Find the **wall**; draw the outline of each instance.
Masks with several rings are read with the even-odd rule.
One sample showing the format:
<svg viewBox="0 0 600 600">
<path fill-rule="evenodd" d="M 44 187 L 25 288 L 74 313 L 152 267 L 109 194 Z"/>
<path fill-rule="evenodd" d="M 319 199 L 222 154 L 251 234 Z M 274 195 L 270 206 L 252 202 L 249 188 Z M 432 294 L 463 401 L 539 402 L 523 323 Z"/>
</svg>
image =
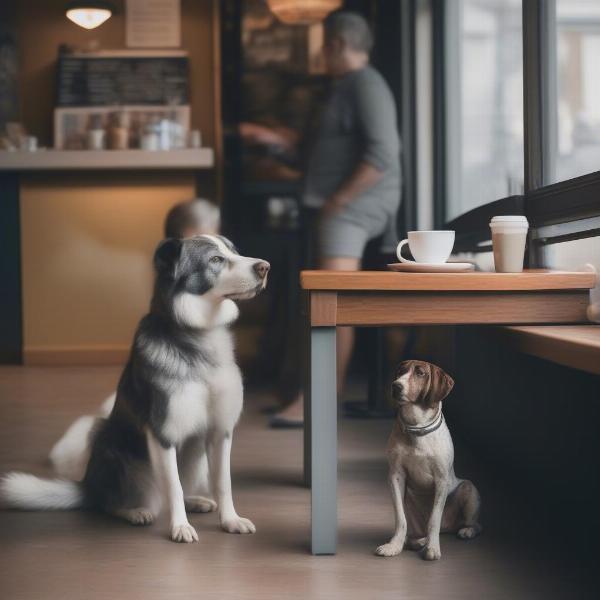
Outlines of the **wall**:
<svg viewBox="0 0 600 600">
<path fill-rule="evenodd" d="M 84 364 L 121 362 L 126 357 L 135 326 L 148 307 L 152 284 L 151 260 L 155 246 L 161 238 L 164 217 L 171 204 L 193 197 L 195 181 L 192 174 L 112 174 L 109 178 L 101 174 L 69 175 L 55 173 L 24 178 L 21 185 L 21 209 L 24 358 L 27 364 Z"/>
</svg>

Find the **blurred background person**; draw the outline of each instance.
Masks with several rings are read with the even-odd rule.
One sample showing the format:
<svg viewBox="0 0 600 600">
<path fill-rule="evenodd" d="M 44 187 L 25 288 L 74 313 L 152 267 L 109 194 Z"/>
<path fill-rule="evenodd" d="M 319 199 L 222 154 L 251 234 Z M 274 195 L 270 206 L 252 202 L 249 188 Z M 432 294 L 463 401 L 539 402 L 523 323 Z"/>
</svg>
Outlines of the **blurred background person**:
<svg viewBox="0 0 600 600">
<path fill-rule="evenodd" d="M 349 271 L 360 270 L 365 246 L 370 240 L 383 236 L 384 246 L 394 245 L 397 241 L 396 218 L 401 196 L 400 141 L 397 126 L 395 102 L 391 91 L 383 78 L 369 63 L 369 54 L 373 45 L 373 38 L 366 20 L 356 13 L 342 11 L 331 14 L 325 21 L 323 53 L 327 71 L 332 80 L 330 89 L 308 143 L 308 158 L 305 172 L 303 201 L 306 211 L 307 225 L 314 239 L 317 268 Z M 342 390 L 354 342 L 353 328 L 338 328 L 337 369 L 338 393 Z M 303 396 L 300 390 L 290 404 L 271 419 L 271 427 L 301 426 L 303 421 Z M 281 145 L 290 145 L 290 136 L 282 136 Z M 268 136 L 271 141 L 278 132 L 271 131 Z"/>
<path fill-rule="evenodd" d="M 179 203 L 172 207 L 166 216 L 164 228 L 165 238 L 186 238 L 204 234 L 209 235 L 219 234 L 221 227 L 221 219 L 220 210 L 218 206 L 209 200 L 198 198 L 187 202 Z"/>
</svg>

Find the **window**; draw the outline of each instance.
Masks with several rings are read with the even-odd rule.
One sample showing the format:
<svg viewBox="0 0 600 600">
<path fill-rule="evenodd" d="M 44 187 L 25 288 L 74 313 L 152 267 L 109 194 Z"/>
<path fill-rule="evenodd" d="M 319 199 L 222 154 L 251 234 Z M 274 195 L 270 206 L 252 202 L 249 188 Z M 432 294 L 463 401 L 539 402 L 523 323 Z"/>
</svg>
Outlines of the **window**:
<svg viewBox="0 0 600 600">
<path fill-rule="evenodd" d="M 527 258 L 533 266 L 578 269 L 589 263 L 600 269 L 600 20 L 600 0 L 431 0 L 433 40 L 433 204 L 436 227 L 455 219 L 455 227 L 462 234 L 461 251 L 475 252 L 482 268 L 492 268 L 481 244 L 489 235 L 488 220 L 495 215 L 525 210 L 533 229 Z M 600 281 L 591 295 L 596 315 L 600 315 Z M 459 219 L 474 208 L 481 210 Z"/>
<path fill-rule="evenodd" d="M 548 183 L 564 180 L 600 170 L 600 79 L 598 68 L 600 57 L 600 2 L 596 0 L 556 0 L 556 30 L 550 34 L 555 36 L 556 86 L 556 113 L 554 125 L 556 130 L 552 172 Z"/>
<path fill-rule="evenodd" d="M 458 0 L 445 3 L 446 11 L 445 35 L 446 41 L 446 218 L 451 219 L 471 209 L 499 198 L 522 193 L 524 180 L 522 7 L 520 0 Z"/>
</svg>

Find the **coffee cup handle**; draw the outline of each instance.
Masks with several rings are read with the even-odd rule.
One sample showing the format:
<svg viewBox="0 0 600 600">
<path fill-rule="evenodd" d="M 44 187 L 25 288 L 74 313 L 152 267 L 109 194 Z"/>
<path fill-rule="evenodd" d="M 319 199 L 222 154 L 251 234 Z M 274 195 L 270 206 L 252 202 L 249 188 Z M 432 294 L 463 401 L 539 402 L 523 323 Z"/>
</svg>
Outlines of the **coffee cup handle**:
<svg viewBox="0 0 600 600">
<path fill-rule="evenodd" d="M 396 252 L 398 259 L 403 263 L 409 263 L 414 264 L 416 261 L 411 260 L 403 258 L 401 254 L 401 251 L 404 245 L 408 243 L 409 239 L 404 239 L 398 244 Z"/>
</svg>

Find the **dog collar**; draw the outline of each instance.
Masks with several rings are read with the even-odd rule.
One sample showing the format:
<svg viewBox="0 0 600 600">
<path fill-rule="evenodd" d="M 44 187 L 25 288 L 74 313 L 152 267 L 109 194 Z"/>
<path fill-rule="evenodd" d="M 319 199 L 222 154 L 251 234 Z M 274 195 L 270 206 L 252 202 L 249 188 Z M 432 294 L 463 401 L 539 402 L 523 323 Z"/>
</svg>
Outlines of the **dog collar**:
<svg viewBox="0 0 600 600">
<path fill-rule="evenodd" d="M 441 406 L 438 413 L 431 422 L 423 426 L 407 425 L 400 417 L 400 421 L 402 422 L 405 431 L 410 434 L 421 437 L 433 432 L 437 430 L 441 426 L 444 421 L 443 413 L 442 414 Z"/>
</svg>

